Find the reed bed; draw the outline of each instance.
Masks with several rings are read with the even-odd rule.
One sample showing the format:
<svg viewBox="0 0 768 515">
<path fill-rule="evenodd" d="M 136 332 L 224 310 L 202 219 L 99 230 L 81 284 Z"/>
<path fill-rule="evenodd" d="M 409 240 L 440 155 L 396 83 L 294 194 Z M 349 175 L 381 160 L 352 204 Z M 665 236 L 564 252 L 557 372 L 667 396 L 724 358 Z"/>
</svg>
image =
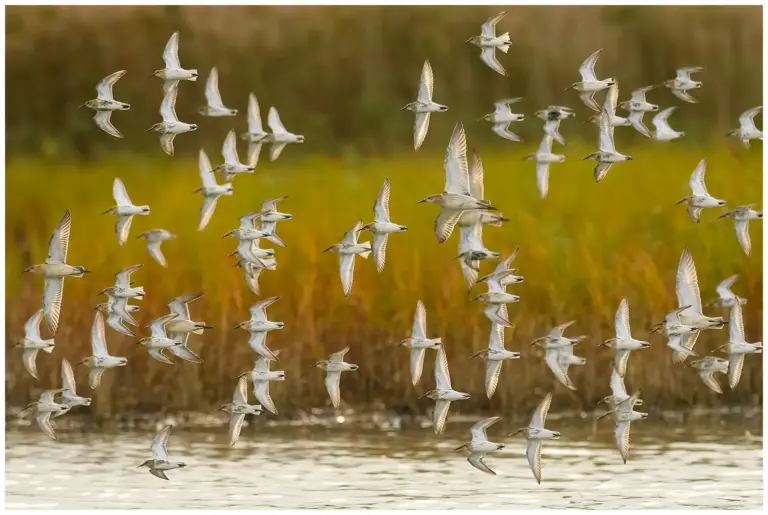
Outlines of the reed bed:
<svg viewBox="0 0 768 515">
<path fill-rule="evenodd" d="M 286 327 L 267 336 L 270 348 L 283 350 L 278 367 L 288 372 L 286 382 L 274 385 L 270 392 L 282 413 L 329 405 L 321 372 L 312 364 L 349 344 L 348 360 L 361 368 L 342 377 L 342 400 L 356 408 L 426 411 L 429 403 L 415 400 L 433 386 L 431 353 L 426 360 L 424 377 L 415 389 L 410 383 L 407 350 L 393 346 L 409 334 L 417 299 L 425 301 L 429 336 L 443 337 L 455 388 L 472 393 L 472 400 L 456 404 L 459 411 L 529 410 L 547 390 L 567 399 L 575 409 L 590 410 L 608 391 L 612 352 L 597 345 L 613 335 L 613 317 L 622 296 L 628 298 L 634 336 L 646 339 L 648 327 L 676 305 L 675 276 L 679 256 L 686 246 L 694 254 L 704 303 L 715 297 L 714 286 L 730 274 L 741 274 L 733 289 L 750 300 L 744 310 L 747 340 L 762 339 L 762 224 L 752 222 L 753 254 L 747 257 L 738 245 L 731 221 L 718 219 L 719 210 L 705 210 L 700 225 L 691 221 L 677 201 L 688 194 L 687 180 L 700 158 L 708 158 L 707 188 L 731 206 L 760 201 L 762 174 L 760 147 L 736 154 L 725 144 L 649 143 L 619 147 L 635 159 L 615 166 L 603 183 L 594 184 L 591 163 L 580 159 L 594 149 L 569 140 L 566 163 L 552 165 L 549 198 L 538 199 L 533 164 L 522 158 L 539 143 L 510 144 L 506 153 L 479 150 L 485 166 L 486 195 L 510 220 L 501 228 L 484 228 L 485 246 L 505 255 L 520 246 L 515 264 L 526 281 L 509 289 L 523 298 L 509 310 L 515 328 L 506 330 L 506 347 L 523 352 L 521 360 L 505 363 L 497 393 L 490 401 L 484 395 L 482 361 L 466 359 L 487 344 L 490 324 L 472 297 L 484 288 L 467 293 L 456 257 L 459 234 L 438 245 L 431 229 L 438 208 L 415 202 L 443 188 L 442 154 L 425 151 L 363 160 L 310 156 L 301 145 L 288 148 L 277 163 L 261 162 L 255 175 L 235 178 L 235 196 L 222 198 L 208 228 L 196 232 L 200 197 L 191 193 L 198 187 L 197 160 L 162 155 L 113 159 L 85 164 L 16 159 L 8 163 L 6 178 L 6 340 L 10 343 L 22 335 L 24 322 L 40 306 L 43 281 L 20 270 L 45 259 L 49 235 L 67 207 L 73 219 L 68 261 L 94 271 L 81 279 L 67 279 L 55 352 L 38 356 L 40 381 L 32 380 L 23 369 L 18 351 L 9 347 L 6 357 L 6 402 L 10 405 L 26 404 L 43 389 L 58 385 L 61 357 L 75 364 L 90 353 L 89 335 L 99 291 L 113 282 L 114 272 L 137 263 L 145 264 L 132 278 L 148 292 L 137 314 L 142 327 L 166 312 L 165 303 L 178 295 L 202 290 L 206 296 L 190 305 L 192 317 L 216 327 L 190 339 L 190 345 L 206 361 L 201 365 L 182 362 L 172 366 L 153 361 L 135 340 L 106 329 L 111 353 L 129 358 L 128 366 L 106 372 L 103 384 L 93 394 L 95 415 L 106 418 L 121 411 L 212 410 L 230 397 L 238 375 L 252 368 L 255 353 L 247 346 L 248 333 L 231 327 L 248 317 L 248 307 L 259 299 L 248 290 L 232 257 L 237 241 L 220 236 L 237 225 L 238 216 L 259 208 L 261 200 L 288 194 L 278 208 L 295 216 L 277 227 L 288 248 L 276 248 L 278 270 L 261 273 L 262 297 L 281 296 L 267 311 L 271 320 L 282 320 Z M 694 370 L 673 365 L 663 338 L 653 335 L 651 348 L 633 354 L 625 381 L 630 390 L 641 388 L 648 406 L 677 408 L 695 405 L 753 404 L 762 401 L 762 365 L 760 357 L 748 356 L 739 387 L 719 397 L 703 385 Z M 357 259 L 351 296 L 344 297 L 338 273 L 338 255 L 320 251 L 338 240 L 357 219 L 372 220 L 372 204 L 385 177 L 392 181 L 391 216 L 410 230 L 390 236 L 385 270 L 379 275 L 372 260 Z M 540 350 L 527 344 L 554 325 L 577 319 L 569 333 L 590 335 L 576 350 L 588 363 L 570 370 L 578 391 L 569 392 L 554 381 Z M 121 177 L 134 203 L 151 205 L 151 216 L 135 218 L 128 243 L 120 248 L 114 233 L 114 216 L 99 214 L 112 205 L 111 190 L 113 178 Z M 179 237 L 162 245 L 170 267 L 164 269 L 151 259 L 138 233 L 161 226 Z M 703 332 L 695 349 L 703 353 L 727 342 L 727 330 Z M 427 139 L 445 145 L 450 128 L 436 124 Z M 77 383 L 87 392 L 87 372 L 78 366 Z M 481 129 L 469 128 L 470 144 L 483 141 Z M 176 139 L 179 149 L 192 145 L 183 135 Z M 219 160 L 217 149 L 207 148 L 213 162 Z M 481 274 L 496 264 L 483 262 Z"/>
</svg>

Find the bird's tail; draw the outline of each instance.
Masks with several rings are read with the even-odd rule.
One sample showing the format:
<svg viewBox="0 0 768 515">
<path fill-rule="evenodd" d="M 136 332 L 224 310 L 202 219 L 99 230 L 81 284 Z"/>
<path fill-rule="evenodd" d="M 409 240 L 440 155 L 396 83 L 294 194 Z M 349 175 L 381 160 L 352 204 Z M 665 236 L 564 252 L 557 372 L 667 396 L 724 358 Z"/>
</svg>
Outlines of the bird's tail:
<svg viewBox="0 0 768 515">
<path fill-rule="evenodd" d="M 505 33 L 499 36 L 500 39 L 506 43 L 502 46 L 497 48 L 500 50 L 506 54 L 508 52 L 509 48 L 512 44 L 511 39 L 508 32 Z"/>
<path fill-rule="evenodd" d="M 45 352 L 51 354 L 54 348 L 54 341 L 53 339 L 45 340 L 45 342 L 51 345 L 47 347 L 42 349 Z"/>
<path fill-rule="evenodd" d="M 192 77 L 188 80 L 192 81 L 196 81 L 197 79 L 198 70 L 196 69 L 189 69 L 190 72 L 195 74 L 196 75 Z"/>
<path fill-rule="evenodd" d="M 429 340 L 432 342 L 438 344 L 442 344 L 442 340 L 441 337 L 437 337 L 439 338 L 433 338 Z"/>
<path fill-rule="evenodd" d="M 367 259 L 371 252 L 371 242 L 369 241 L 361 244 L 361 246 L 369 250 L 362 252 L 359 254 L 362 258 Z"/>
</svg>

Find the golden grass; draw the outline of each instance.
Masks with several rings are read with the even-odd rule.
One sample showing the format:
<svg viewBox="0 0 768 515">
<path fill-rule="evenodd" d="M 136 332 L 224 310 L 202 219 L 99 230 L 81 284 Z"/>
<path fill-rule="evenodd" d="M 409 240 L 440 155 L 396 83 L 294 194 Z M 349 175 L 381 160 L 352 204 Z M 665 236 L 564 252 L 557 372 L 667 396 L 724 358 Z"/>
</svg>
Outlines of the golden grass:
<svg viewBox="0 0 768 515">
<path fill-rule="evenodd" d="M 536 143 L 511 144 L 507 154 L 483 154 L 487 197 L 511 219 L 501 228 L 485 228 L 485 246 L 506 255 L 519 245 L 521 250 L 515 262 L 526 282 L 508 289 L 523 298 L 509 310 L 516 329 L 506 331 L 507 347 L 524 353 L 520 360 L 505 364 L 497 394 L 489 402 L 484 395 L 482 362 L 466 358 L 487 344 L 490 324 L 465 290 L 456 256 L 458 234 L 440 246 L 431 231 L 437 208 L 415 202 L 443 188 L 442 155 L 422 153 L 352 162 L 329 158 L 302 157 L 302 146 L 289 147 L 277 163 L 261 162 L 255 175 L 235 178 L 235 196 L 221 199 L 210 225 L 202 232 L 195 231 L 201 198 L 191 193 L 198 185 L 196 161 L 161 155 L 81 165 L 18 160 L 9 163 L 6 176 L 6 340 L 10 342 L 22 335 L 24 322 L 40 305 L 42 280 L 19 273 L 24 267 L 43 261 L 50 232 L 68 207 L 73 219 L 68 261 L 94 270 L 83 279 L 67 279 L 55 352 L 38 356 L 41 381 L 34 381 L 24 372 L 16 349 L 7 352 L 6 400 L 11 404 L 24 404 L 41 389 L 58 385 L 60 358 L 76 362 L 90 353 L 89 332 L 98 291 L 110 284 L 117 270 L 140 262 L 145 264 L 132 278 L 148 292 L 137 315 L 142 325 L 165 313 L 164 304 L 176 295 L 202 290 L 206 296 L 190 305 L 193 317 L 216 327 L 189 341 L 205 361 L 200 367 L 186 362 L 171 366 L 155 362 L 133 340 L 106 329 L 111 353 L 129 358 L 128 367 L 105 373 L 106 381 L 93 395 L 96 413 L 105 417 L 118 408 L 142 411 L 215 408 L 230 396 L 237 375 L 251 368 L 255 355 L 247 344 L 247 332 L 229 330 L 235 323 L 248 318 L 248 307 L 258 299 L 244 285 L 240 269 L 232 266 L 235 240 L 220 236 L 237 225 L 237 216 L 259 208 L 261 200 L 288 194 L 278 208 L 295 216 L 277 227 L 288 247 L 276 249 L 278 270 L 261 274 L 262 297 L 277 295 L 282 298 L 268 310 L 270 319 L 285 321 L 285 329 L 270 333 L 267 344 L 283 351 L 279 367 L 287 372 L 287 380 L 271 389 L 279 409 L 321 407 L 328 404 L 320 370 L 311 367 L 319 359 L 349 344 L 348 361 L 361 365 L 359 371 L 342 376 L 342 400 L 356 406 L 427 409 L 415 400 L 432 385 L 432 354 L 426 360 L 424 377 L 416 390 L 410 384 L 407 349 L 389 348 L 409 333 L 417 299 L 426 304 L 428 334 L 444 338 L 455 388 L 473 395 L 460 409 L 528 409 L 546 390 L 571 399 L 572 406 L 589 409 L 608 392 L 611 351 L 596 346 L 612 335 L 614 313 L 622 296 L 628 297 L 634 336 L 645 338 L 649 326 L 676 305 L 674 278 L 680 254 L 688 246 L 695 258 L 704 302 L 713 297 L 715 284 L 730 274 L 741 274 L 733 289 L 750 300 L 744 310 L 747 340 L 759 340 L 762 333 L 762 222 L 752 223 L 753 254 L 747 257 L 739 247 L 730 221 L 717 219 L 718 210 L 704 210 L 701 224 L 693 224 L 677 201 L 688 194 L 687 179 L 700 158 L 708 158 L 707 184 L 710 192 L 732 206 L 761 201 L 761 149 L 733 154 L 726 146 L 690 147 L 684 140 L 667 144 L 648 142 L 634 148 L 618 147 L 634 156 L 634 161 L 616 165 L 603 182 L 594 184 L 591 162 L 580 161 L 593 149 L 573 142 L 562 149 L 568 161 L 552 166 L 549 198 L 538 199 L 532 163 L 521 159 Z M 628 389 L 642 388 L 647 404 L 662 406 L 753 402 L 761 396 L 761 358 L 749 356 L 738 388 L 720 397 L 704 388 L 693 370 L 673 366 L 664 340 L 653 335 L 651 348 L 632 355 L 626 380 Z M 372 260 L 357 259 L 353 292 L 346 299 L 339 283 L 337 254 L 320 252 L 338 239 L 359 218 L 370 222 L 374 198 L 385 177 L 392 181 L 391 216 L 410 230 L 390 237 L 385 270 L 378 275 Z M 575 348 L 588 364 L 570 369 L 578 391 L 571 393 L 555 383 L 539 351 L 526 345 L 551 326 L 575 319 L 571 334 L 588 334 L 589 339 Z M 151 205 L 152 215 L 135 218 L 128 243 L 120 248 L 113 231 L 114 216 L 98 214 L 110 207 L 112 180 L 120 176 L 134 203 Z M 163 244 L 170 268 L 164 269 L 151 259 L 137 234 L 161 226 L 179 237 Z M 703 352 L 727 342 L 726 330 L 702 333 L 696 350 Z M 85 371 L 76 372 L 83 392 L 87 390 Z M 448 138 L 440 126 L 428 138 Z M 482 273 L 496 264 L 483 263 Z"/>
</svg>

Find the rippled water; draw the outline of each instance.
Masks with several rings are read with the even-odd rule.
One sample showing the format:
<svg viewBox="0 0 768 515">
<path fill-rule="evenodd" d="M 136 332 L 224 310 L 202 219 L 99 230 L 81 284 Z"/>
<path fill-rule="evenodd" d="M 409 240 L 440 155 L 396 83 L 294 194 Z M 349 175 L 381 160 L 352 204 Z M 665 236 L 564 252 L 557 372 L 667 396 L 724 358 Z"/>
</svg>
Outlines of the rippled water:
<svg viewBox="0 0 768 515">
<path fill-rule="evenodd" d="M 641 422 L 633 424 L 631 460 L 625 465 L 612 442 L 609 422 L 595 435 L 559 425 L 564 439 L 543 444 L 543 484 L 537 485 L 527 464 L 524 439 L 504 438 L 512 428 L 498 424 L 489 430 L 490 439 L 507 443 L 505 450 L 487 456 L 485 461 L 498 475 L 486 475 L 468 465 L 464 454 L 453 450 L 467 438 L 470 423 L 451 424 L 446 435 L 436 437 L 429 428 L 390 432 L 356 430 L 342 426 L 335 428 L 245 428 L 235 448 L 228 448 L 225 425 L 218 431 L 195 431 L 174 427 L 169 443 L 170 457 L 187 463 L 187 468 L 168 472 L 170 481 L 163 481 L 136 466 L 151 456 L 148 449 L 152 432 L 94 433 L 90 434 L 59 432 L 59 441 L 50 440 L 34 428 L 6 432 L 6 508 L 297 508 L 473 509 L 508 508 L 758 508 L 762 506 L 762 442 L 746 438 L 743 429 L 716 428 L 709 432 L 675 435 L 674 427 Z"/>
</svg>

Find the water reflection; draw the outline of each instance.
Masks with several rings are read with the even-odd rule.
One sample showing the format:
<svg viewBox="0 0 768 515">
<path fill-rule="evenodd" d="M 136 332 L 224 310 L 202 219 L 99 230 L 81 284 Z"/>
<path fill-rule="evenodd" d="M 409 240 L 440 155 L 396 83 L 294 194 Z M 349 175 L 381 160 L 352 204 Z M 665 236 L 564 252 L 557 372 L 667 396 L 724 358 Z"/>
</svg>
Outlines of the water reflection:
<svg viewBox="0 0 768 515">
<path fill-rule="evenodd" d="M 235 449 L 228 448 L 225 426 L 219 431 L 188 431 L 175 427 L 168 445 L 171 458 L 185 461 L 189 467 L 169 472 L 170 482 L 162 481 L 135 467 L 148 457 L 152 432 L 93 433 L 88 434 L 60 432 L 56 443 L 33 429 L 6 433 L 6 508 L 295 508 L 473 509 L 514 508 L 757 508 L 762 506 L 762 443 L 744 438 L 744 431 L 717 427 L 708 432 L 692 435 L 674 435 L 672 440 L 659 440 L 670 427 L 638 423 L 629 462 L 625 466 L 610 439 L 610 423 L 600 428 L 596 435 L 585 434 L 584 429 L 561 427 L 564 439 L 545 443 L 543 454 L 543 484 L 537 485 L 526 462 L 524 439 L 504 438 L 507 428 L 499 428 L 490 438 L 507 443 L 506 449 L 485 458 L 499 476 L 488 476 L 472 468 L 454 448 L 467 437 L 464 424 L 454 425 L 444 437 L 435 437 L 430 430 L 391 432 L 294 428 L 245 428 Z"/>
</svg>

